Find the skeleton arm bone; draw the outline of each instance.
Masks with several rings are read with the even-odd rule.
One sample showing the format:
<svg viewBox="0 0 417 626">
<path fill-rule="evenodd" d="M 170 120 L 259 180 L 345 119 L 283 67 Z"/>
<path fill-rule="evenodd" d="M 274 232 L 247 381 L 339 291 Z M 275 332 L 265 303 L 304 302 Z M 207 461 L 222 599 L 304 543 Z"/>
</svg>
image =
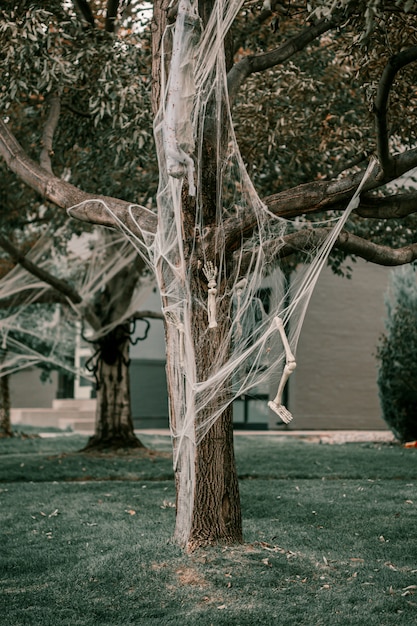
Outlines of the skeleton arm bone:
<svg viewBox="0 0 417 626">
<path fill-rule="evenodd" d="M 281 318 L 275 316 L 274 321 L 279 331 L 285 352 L 286 362 L 278 388 L 278 389 L 275 399 L 269 402 L 268 406 L 281 418 L 283 422 L 288 423 L 292 420 L 292 416 L 286 407 L 282 405 L 282 395 L 286 384 L 290 376 L 296 368 L 296 362 L 288 341 Z"/>
</svg>

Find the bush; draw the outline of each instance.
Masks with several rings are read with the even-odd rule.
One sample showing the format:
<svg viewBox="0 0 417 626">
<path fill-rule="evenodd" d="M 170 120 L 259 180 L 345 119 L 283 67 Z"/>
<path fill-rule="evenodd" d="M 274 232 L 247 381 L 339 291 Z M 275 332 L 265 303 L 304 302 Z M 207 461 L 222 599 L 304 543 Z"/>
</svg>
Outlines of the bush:
<svg viewBox="0 0 417 626">
<path fill-rule="evenodd" d="M 417 274 L 413 266 L 394 272 L 389 298 L 387 302 L 388 316 L 386 322 L 387 334 L 382 336 L 377 355 L 379 362 L 378 383 L 380 400 L 384 419 L 394 434 L 396 438 L 403 442 L 417 440 L 417 281 Z"/>
</svg>

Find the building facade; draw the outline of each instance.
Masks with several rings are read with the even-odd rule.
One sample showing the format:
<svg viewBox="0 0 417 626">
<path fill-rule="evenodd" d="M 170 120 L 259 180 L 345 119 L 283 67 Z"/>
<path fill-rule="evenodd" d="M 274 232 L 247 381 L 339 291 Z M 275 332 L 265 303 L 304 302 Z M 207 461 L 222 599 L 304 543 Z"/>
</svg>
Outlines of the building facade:
<svg viewBox="0 0 417 626">
<path fill-rule="evenodd" d="M 309 305 L 300 337 L 296 358 L 297 367 L 288 384 L 286 402 L 294 417 L 289 426 L 283 425 L 268 407 L 268 397 L 274 395 L 278 381 L 270 381 L 272 386 L 256 390 L 250 395 L 241 398 L 234 403 L 234 420 L 236 428 L 255 429 L 362 429 L 366 430 L 385 429 L 378 399 L 376 350 L 380 336 L 384 329 L 385 306 L 384 297 L 390 279 L 390 270 L 360 260 L 354 265 L 352 279 L 335 276 L 328 267 L 322 272 Z M 132 408 L 135 427 L 140 428 L 168 427 L 168 404 L 165 374 L 165 353 L 163 324 L 161 320 L 152 320 L 150 331 L 146 340 L 131 347 Z M 54 373 L 50 382 L 41 383 L 36 369 L 23 371 L 13 376 L 11 382 L 12 407 L 51 407 L 53 398 L 68 394 L 68 381 L 64 382 Z M 77 378 L 73 387 L 75 399 L 82 400 L 94 396 L 92 383 L 81 376 Z M 90 346 L 79 341 L 76 348 L 76 365 L 82 366 L 90 353 Z M 144 308 L 157 311 L 160 307 L 158 295 L 155 290 L 144 304 Z M 266 289 L 273 290 L 273 280 Z M 138 322 L 138 335 L 142 331 Z"/>
</svg>

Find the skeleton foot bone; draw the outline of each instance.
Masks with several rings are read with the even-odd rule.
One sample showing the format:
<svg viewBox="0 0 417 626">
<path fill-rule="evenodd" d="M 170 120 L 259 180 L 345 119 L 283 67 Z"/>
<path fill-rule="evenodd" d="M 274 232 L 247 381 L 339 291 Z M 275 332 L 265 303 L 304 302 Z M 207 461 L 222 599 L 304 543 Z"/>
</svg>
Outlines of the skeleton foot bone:
<svg viewBox="0 0 417 626">
<path fill-rule="evenodd" d="M 285 350 L 286 362 L 275 399 L 269 402 L 268 405 L 280 418 L 284 423 L 288 424 L 293 418 L 292 414 L 288 410 L 282 403 L 282 399 L 283 391 L 290 375 L 292 374 L 296 367 L 296 363 L 295 358 L 291 351 L 287 337 L 285 333 L 283 322 L 281 318 L 275 316 L 274 321 L 279 331 L 283 345 Z"/>
</svg>

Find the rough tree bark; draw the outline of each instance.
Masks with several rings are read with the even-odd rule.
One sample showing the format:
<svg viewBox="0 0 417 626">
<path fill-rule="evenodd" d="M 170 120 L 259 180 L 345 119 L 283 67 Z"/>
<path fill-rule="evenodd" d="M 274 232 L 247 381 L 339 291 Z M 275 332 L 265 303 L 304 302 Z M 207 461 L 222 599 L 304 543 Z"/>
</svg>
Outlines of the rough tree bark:
<svg viewBox="0 0 417 626">
<path fill-rule="evenodd" d="M 129 324 L 123 324 L 116 327 L 110 332 L 102 337 L 96 345 L 97 350 L 94 359 L 93 369 L 96 379 L 97 397 L 95 431 L 94 435 L 90 438 L 84 450 L 114 449 L 123 448 L 138 448 L 145 447 L 135 435 L 131 413 L 129 369 L 129 345 L 130 339 Z"/>
<path fill-rule="evenodd" d="M 11 421 L 10 408 L 11 407 L 10 400 L 9 378 L 8 374 L 0 378 L 0 436 L 7 437 L 12 437 L 13 433 L 11 425 Z"/>
<path fill-rule="evenodd" d="M 175 474 L 177 494 L 177 516 L 174 537 L 177 543 L 191 551 L 203 546 L 219 543 L 233 544 L 242 542 L 242 525 L 238 481 L 234 454 L 233 433 L 233 414 L 231 405 L 224 407 L 230 393 L 227 383 L 206 405 L 195 418 L 195 435 L 198 442 L 200 435 L 199 427 L 221 410 L 219 415 L 207 432 L 195 446 L 183 441 L 180 445 L 174 438 L 174 458 L 177 445 L 193 446 L 194 466 L 188 469 L 182 461 L 175 468 Z M 228 357 L 230 347 L 227 341 L 229 319 L 225 313 L 229 304 L 225 298 L 218 310 L 218 328 L 208 329 L 207 311 L 195 301 L 192 314 L 192 328 L 191 332 L 194 352 L 196 360 L 196 375 L 198 381 L 204 381 L 215 372 L 214 368 Z M 178 379 L 174 350 L 170 347 L 175 345 L 175 335 L 178 331 L 173 324 L 166 324 L 167 348 L 167 377 L 170 402 L 170 417 L 175 432 L 177 425 L 177 410 L 182 410 L 172 401 L 175 396 L 175 384 Z M 207 291 L 207 282 L 195 275 L 193 288 L 201 292 Z M 183 474 L 194 474 L 194 492 L 189 491 L 190 486 Z M 186 514 L 192 500 L 191 520 Z"/>
<path fill-rule="evenodd" d="M 221 413 L 196 449 L 195 470 L 195 494 L 190 533 L 187 544 L 188 549 L 192 550 L 203 545 L 218 543 L 238 543 L 242 541 L 242 529 L 241 512 L 237 474 L 234 454 L 233 431 L 233 410 L 230 404 Z M 199 380 L 203 380 L 213 373 L 213 363 L 219 364 L 219 358 L 226 360 L 229 355 L 230 346 L 225 338 L 228 334 L 229 318 L 226 314 L 228 303 L 225 298 L 218 310 L 217 328 L 207 329 L 207 311 L 194 310 L 193 321 L 193 336 L 195 348 L 197 376 Z M 224 388 L 212 399 L 199 417 L 200 422 L 210 419 L 225 403 L 230 392 L 226 381 Z"/>
</svg>

